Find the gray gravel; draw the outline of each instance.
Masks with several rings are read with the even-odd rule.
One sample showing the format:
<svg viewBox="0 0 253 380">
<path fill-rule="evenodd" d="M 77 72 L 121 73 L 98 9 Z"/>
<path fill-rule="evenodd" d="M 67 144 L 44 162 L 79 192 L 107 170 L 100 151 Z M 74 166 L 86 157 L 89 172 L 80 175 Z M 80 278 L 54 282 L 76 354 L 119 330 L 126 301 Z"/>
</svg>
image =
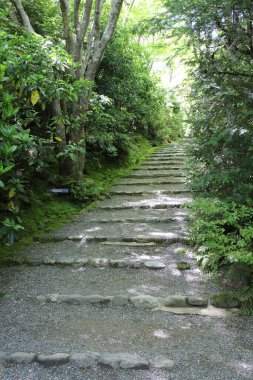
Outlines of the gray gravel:
<svg viewBox="0 0 253 380">
<path fill-rule="evenodd" d="M 57 260 L 70 257 L 76 259 L 91 257 L 112 259 L 139 258 L 158 261 L 165 264 L 165 268 L 161 270 L 121 268 L 100 268 L 88 267 L 76 269 L 71 266 L 61 267 L 44 265 L 11 267 L 0 271 L 0 290 L 6 294 L 0 301 L 0 379 L 5 380 L 158 380 L 172 379 L 177 380 L 230 380 L 253 379 L 253 318 L 239 317 L 216 318 L 188 315 L 175 315 L 167 312 L 136 308 L 130 305 L 124 305 L 126 295 L 132 296 L 145 295 L 164 297 L 171 295 L 186 295 L 207 297 L 222 290 L 197 268 L 190 249 L 186 245 L 179 243 L 166 246 L 108 246 L 98 243 L 63 241 L 54 243 L 36 243 L 24 251 L 19 257 L 34 262 L 40 262 L 46 258 Z M 177 208 L 170 208 L 170 205 L 180 204 L 191 199 L 191 194 L 162 195 L 158 192 L 147 196 L 116 195 L 100 204 L 97 209 L 89 213 L 81 213 L 74 222 L 60 230 L 55 234 L 78 234 L 89 229 L 94 233 L 101 231 L 108 236 L 135 235 L 142 228 L 144 234 L 157 234 L 166 233 L 175 227 L 180 231 L 185 228 L 186 212 Z M 65 353 L 69 355 L 86 351 L 106 353 L 138 355 L 151 361 L 156 357 L 168 358 L 176 364 L 172 371 L 153 368 L 147 370 L 109 369 L 95 365 L 91 368 L 79 369 L 69 363 L 56 366 L 46 367 L 38 363 L 16 365 L 9 363 L 1 362 L 2 353 L 10 354 L 16 352 L 31 352 L 48 355 L 56 353 Z M 78 305 L 39 302 L 35 296 L 52 293 L 89 295 L 93 294 L 118 296 L 117 301 L 110 306 L 85 304 Z M 162 150 L 162 154 L 172 152 L 181 152 L 184 144 L 172 144 Z M 179 271 L 176 264 L 184 260 L 190 264 L 190 270 Z M 141 169 L 135 172 L 145 176 L 158 175 L 155 170 L 146 171 Z M 172 172 L 168 169 L 157 173 L 168 177 Z M 180 219 L 165 222 L 166 217 Z M 122 220 L 129 218 L 131 222 L 126 223 Z M 128 185 L 138 188 L 143 188 L 138 185 Z"/>
</svg>

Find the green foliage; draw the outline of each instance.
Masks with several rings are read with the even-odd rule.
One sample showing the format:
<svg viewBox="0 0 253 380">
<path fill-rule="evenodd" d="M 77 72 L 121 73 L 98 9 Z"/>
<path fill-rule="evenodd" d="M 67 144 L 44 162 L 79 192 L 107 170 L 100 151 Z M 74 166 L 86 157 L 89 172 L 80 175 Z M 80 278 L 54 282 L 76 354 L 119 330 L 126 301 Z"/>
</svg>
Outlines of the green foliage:
<svg viewBox="0 0 253 380">
<path fill-rule="evenodd" d="M 99 95 L 93 96 L 91 110 L 89 114 L 87 140 L 88 149 L 113 157 L 129 154 L 131 142 L 136 134 L 141 134 L 155 143 L 173 139 L 182 134 L 179 105 L 172 96 L 168 99 L 164 90 L 159 87 L 159 83 L 151 74 L 150 70 L 151 60 L 146 48 L 134 41 L 126 30 L 117 32 L 106 51 L 95 81 L 95 89 Z"/>
<path fill-rule="evenodd" d="M 54 48 L 51 43 L 37 36 L 23 35 L 16 36 L 2 32 L 0 36 L 2 43 L 0 49 L 0 104 L 1 108 L 0 116 L 0 205 L 2 226 L 0 230 L 1 236 L 11 244 L 14 242 L 16 233 L 21 229 L 22 221 L 17 215 L 21 207 L 30 202 L 31 190 L 33 177 L 47 172 L 51 166 L 57 166 L 55 148 L 58 137 L 53 122 L 49 125 L 45 115 L 46 109 L 50 109 L 50 104 L 55 98 L 62 99 L 68 99 L 70 103 L 77 101 L 78 91 L 84 88 L 82 83 L 73 82 L 68 76 L 63 80 L 61 74 L 71 62 L 66 54 L 61 48 Z M 71 146 L 72 152 L 75 147 Z"/>
<path fill-rule="evenodd" d="M 189 206 L 192 212 L 191 223 L 191 231 L 194 242 L 199 246 L 207 248 L 198 252 L 198 259 L 208 258 L 208 268 L 215 272 L 224 267 L 228 267 L 234 263 L 244 264 L 253 266 L 253 257 L 252 253 L 253 245 L 253 211 L 252 207 L 228 201 L 222 201 L 216 198 L 199 198 Z"/>
</svg>

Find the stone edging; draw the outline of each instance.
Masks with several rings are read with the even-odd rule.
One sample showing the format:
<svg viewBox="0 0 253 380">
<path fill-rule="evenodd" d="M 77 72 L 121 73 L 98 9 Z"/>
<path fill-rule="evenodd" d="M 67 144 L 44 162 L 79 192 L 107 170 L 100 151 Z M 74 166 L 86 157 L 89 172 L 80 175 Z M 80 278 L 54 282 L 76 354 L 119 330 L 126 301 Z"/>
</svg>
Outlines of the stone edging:
<svg viewBox="0 0 253 380">
<path fill-rule="evenodd" d="M 89 266 L 100 268 L 107 268 L 105 267 L 114 268 L 131 268 L 138 269 L 143 268 L 157 270 L 161 270 L 166 267 L 164 263 L 160 261 L 156 260 L 151 260 L 129 259 L 117 259 L 95 258 L 90 258 L 80 259 L 76 260 L 71 258 L 65 258 L 58 260 L 48 258 L 38 264 L 61 266 L 68 266 L 72 265 L 78 268 Z"/>
<path fill-rule="evenodd" d="M 178 308 L 193 307 L 208 307 L 208 300 L 200 297 L 182 296 L 155 297 L 150 295 L 142 295 L 129 297 L 128 295 L 105 296 L 94 294 L 85 296 L 78 294 L 62 295 L 57 293 L 53 294 L 40 295 L 35 298 L 40 301 L 44 302 L 63 303 L 76 304 L 74 305 L 86 304 L 109 305 L 120 306 L 131 305 L 137 308 L 155 309 L 161 307 L 174 307 Z"/>
<path fill-rule="evenodd" d="M 26 352 L 15 352 L 11 354 L 0 353 L 2 362 L 16 364 L 29 364 L 33 362 L 36 362 L 45 366 L 57 366 L 67 364 L 67 363 L 81 369 L 86 369 L 98 365 L 109 368 L 116 369 L 124 369 L 147 370 L 151 368 L 155 368 L 168 370 L 172 370 L 174 367 L 174 362 L 169 358 L 162 356 L 157 356 L 152 361 L 135 354 L 121 353 L 104 353 L 100 354 L 95 352 L 87 352 L 67 354 L 68 353 L 41 354 Z"/>
</svg>

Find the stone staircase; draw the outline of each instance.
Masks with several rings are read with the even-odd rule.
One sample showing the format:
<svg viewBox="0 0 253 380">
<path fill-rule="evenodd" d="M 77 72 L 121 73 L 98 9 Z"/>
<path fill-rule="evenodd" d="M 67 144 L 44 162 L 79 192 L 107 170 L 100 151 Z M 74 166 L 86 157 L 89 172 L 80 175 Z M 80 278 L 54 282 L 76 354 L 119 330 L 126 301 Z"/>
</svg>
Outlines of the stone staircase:
<svg viewBox="0 0 253 380">
<path fill-rule="evenodd" d="M 1 270 L 1 290 L 5 295 L 0 302 L 1 331 L 0 336 L 0 380 L 7 380 L 55 380 L 160 379 L 201 379 L 236 379 L 253 378 L 252 350 L 252 318 L 238 318 L 235 311 L 213 307 L 210 297 L 219 291 L 218 287 L 197 269 L 189 244 L 189 234 L 187 230 L 188 211 L 181 205 L 191 201 L 192 195 L 186 185 L 187 162 L 185 151 L 186 139 L 157 150 L 141 167 L 119 181 L 111 190 L 111 198 L 104 200 L 95 210 L 80 213 L 74 221 L 56 232 L 38 239 L 33 245 L 20 255 L 21 265 Z"/>
</svg>

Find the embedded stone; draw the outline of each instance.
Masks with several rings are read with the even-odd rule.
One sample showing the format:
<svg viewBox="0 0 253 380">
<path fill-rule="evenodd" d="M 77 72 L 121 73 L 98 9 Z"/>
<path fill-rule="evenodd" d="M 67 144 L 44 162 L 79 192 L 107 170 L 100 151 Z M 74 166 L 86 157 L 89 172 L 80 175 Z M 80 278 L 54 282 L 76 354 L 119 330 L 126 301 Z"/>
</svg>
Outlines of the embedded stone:
<svg viewBox="0 0 253 380">
<path fill-rule="evenodd" d="M 119 368 L 120 358 L 121 360 L 121 354 L 120 354 L 105 353 L 101 355 L 99 360 L 99 364 L 102 366 L 110 368 L 117 369 Z"/>
<path fill-rule="evenodd" d="M 200 297 L 195 297 L 191 296 L 193 297 L 187 297 L 187 301 L 189 305 L 194 306 L 207 306 L 208 304 L 208 300 Z"/>
<path fill-rule="evenodd" d="M 62 303 L 77 304 L 81 304 L 85 302 L 85 297 L 81 295 L 77 294 L 72 294 L 70 295 L 59 295 L 57 298 L 57 302 Z"/>
<path fill-rule="evenodd" d="M 148 308 L 152 309 L 158 306 L 159 304 L 159 300 L 156 298 L 152 296 L 146 295 L 142 295 L 138 296 L 135 296 L 130 298 L 131 301 L 135 307 L 140 308 Z"/>
<path fill-rule="evenodd" d="M 112 304 L 116 306 L 123 306 L 128 304 L 129 298 L 129 297 L 122 295 L 118 295 L 113 297 Z"/>
<path fill-rule="evenodd" d="M 151 269 L 156 270 L 160 270 L 165 268 L 165 264 L 161 262 L 153 260 L 149 260 L 151 261 L 145 261 L 144 264 L 145 267 Z"/>
<path fill-rule="evenodd" d="M 108 266 L 109 262 L 109 260 L 104 258 L 92 258 L 91 260 L 90 258 L 90 262 L 89 260 L 91 266 L 98 267 L 104 267 Z"/>
<path fill-rule="evenodd" d="M 151 362 L 151 366 L 155 368 L 162 369 L 171 370 L 173 369 L 175 365 L 173 360 L 167 358 L 162 356 L 158 356 Z"/>
<path fill-rule="evenodd" d="M 110 260 L 109 266 L 110 265 L 112 267 L 119 268 L 123 268 L 128 266 L 129 265 L 127 261 L 128 260 L 124 260 L 123 259 L 119 260 Z"/>
<path fill-rule="evenodd" d="M 133 369 L 138 370 L 149 369 L 149 367 L 150 365 L 148 360 L 137 355 L 124 354 L 121 356 L 123 356 L 119 364 L 119 367 L 123 369 Z"/>
<path fill-rule="evenodd" d="M 164 306 L 171 307 L 183 307 L 187 305 L 187 297 L 183 296 L 169 296 L 165 298 L 160 298 L 161 302 Z"/>
<path fill-rule="evenodd" d="M 143 262 L 142 262 L 138 259 L 133 259 L 128 261 L 130 269 L 131 268 L 138 269 L 142 267 L 143 266 Z"/>
<path fill-rule="evenodd" d="M 141 357 L 137 355 L 132 355 L 125 353 L 113 354 L 109 353 L 105 353 L 100 357 L 99 362 L 100 365 L 111 368 L 116 369 L 122 368 L 123 369 L 148 369 L 149 367 L 149 363 L 146 359 Z"/>
<path fill-rule="evenodd" d="M 74 264 L 75 268 L 80 268 L 89 264 L 90 263 L 90 259 L 88 258 L 84 258 L 86 259 L 81 259 L 75 260 Z"/>
<path fill-rule="evenodd" d="M 72 365 L 79 368 L 88 368 L 94 365 L 99 356 L 97 353 L 85 352 L 83 353 L 75 353 L 71 355 L 69 360 Z"/>
<path fill-rule="evenodd" d="M 64 257 L 66 258 L 60 258 L 56 263 L 56 264 L 65 265 L 72 265 L 74 263 L 74 259 L 72 258 Z"/>
<path fill-rule="evenodd" d="M 100 304 L 110 304 L 108 303 L 112 302 L 113 298 L 112 296 L 108 296 L 94 295 L 89 295 L 91 296 L 87 296 L 83 297 L 85 302 L 87 302 L 93 304 L 99 303 Z"/>
<path fill-rule="evenodd" d="M 60 365 L 65 364 L 69 361 L 70 355 L 65 353 L 54 353 L 56 354 L 48 355 L 38 355 L 37 357 L 37 361 L 42 364 L 46 366 L 55 365 Z"/>
<path fill-rule="evenodd" d="M 56 260 L 49 258 L 45 258 L 47 259 L 44 259 L 43 263 L 46 265 L 54 265 L 56 261 Z"/>
<path fill-rule="evenodd" d="M 5 357 L 5 360 L 9 362 L 20 364 L 27 364 L 32 363 L 35 359 L 36 355 L 35 353 L 19 352 L 15 352 Z"/>
<path fill-rule="evenodd" d="M 72 236 L 68 236 L 67 239 L 67 240 L 76 241 L 77 241 L 77 242 L 82 240 L 83 238 L 83 236 L 81 235 L 70 235 Z"/>
</svg>

